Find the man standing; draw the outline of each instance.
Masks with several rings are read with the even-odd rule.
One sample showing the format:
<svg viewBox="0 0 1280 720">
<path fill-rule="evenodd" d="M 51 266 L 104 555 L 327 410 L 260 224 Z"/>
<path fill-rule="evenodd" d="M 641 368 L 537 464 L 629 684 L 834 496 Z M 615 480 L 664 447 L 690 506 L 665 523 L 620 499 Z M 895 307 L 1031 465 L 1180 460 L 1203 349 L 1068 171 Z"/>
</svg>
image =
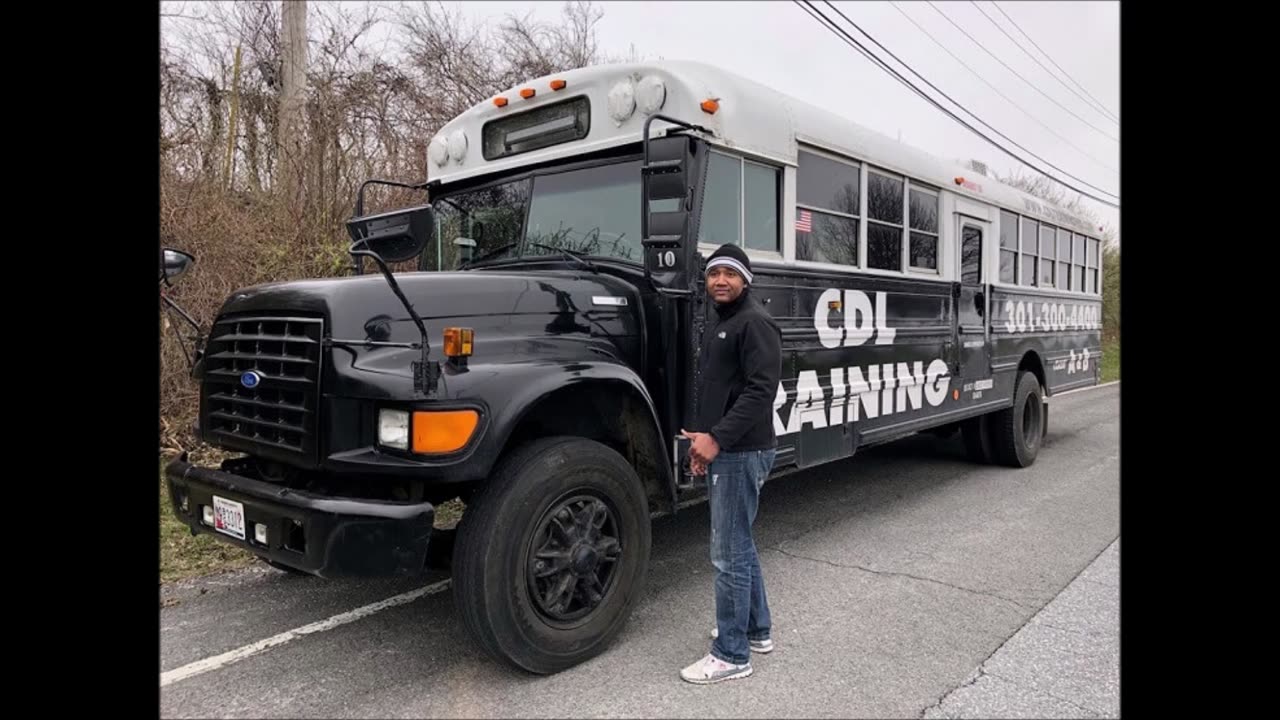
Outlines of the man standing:
<svg viewBox="0 0 1280 720">
<path fill-rule="evenodd" d="M 708 684 L 751 675 L 750 652 L 766 653 L 772 650 L 770 614 L 752 530 L 758 504 L 759 492 L 773 465 L 777 448 L 771 412 L 781 373 L 781 338 L 777 323 L 749 292 L 752 276 L 749 259 L 740 247 L 725 244 L 709 258 L 706 268 L 706 290 L 715 304 L 716 320 L 706 329 L 699 360 L 699 393 L 693 431 L 682 431 L 691 442 L 690 460 L 694 475 L 706 475 L 711 518 L 710 554 L 715 573 L 716 626 L 709 655 L 681 671 L 682 678 L 692 683 Z"/>
</svg>

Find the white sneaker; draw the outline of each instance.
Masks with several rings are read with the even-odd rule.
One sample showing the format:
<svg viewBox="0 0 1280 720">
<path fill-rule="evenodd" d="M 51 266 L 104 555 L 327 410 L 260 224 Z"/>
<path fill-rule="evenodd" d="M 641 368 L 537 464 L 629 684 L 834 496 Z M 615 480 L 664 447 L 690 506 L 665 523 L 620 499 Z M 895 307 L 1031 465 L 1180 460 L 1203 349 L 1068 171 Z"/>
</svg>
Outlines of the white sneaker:
<svg viewBox="0 0 1280 720">
<path fill-rule="evenodd" d="M 767 654 L 773 651 L 774 647 L 774 642 L 770 639 L 765 639 L 761 640 L 749 640 L 749 645 L 752 652 L 763 654 Z M 710 638 L 714 639 L 718 637 L 718 627 L 711 630 Z"/>
<path fill-rule="evenodd" d="M 752 674 L 753 669 L 750 663 L 742 665 L 730 664 L 718 659 L 713 654 L 709 654 L 700 660 L 682 670 L 680 674 L 683 680 L 696 684 L 711 684 L 727 680 L 746 677 Z"/>
</svg>

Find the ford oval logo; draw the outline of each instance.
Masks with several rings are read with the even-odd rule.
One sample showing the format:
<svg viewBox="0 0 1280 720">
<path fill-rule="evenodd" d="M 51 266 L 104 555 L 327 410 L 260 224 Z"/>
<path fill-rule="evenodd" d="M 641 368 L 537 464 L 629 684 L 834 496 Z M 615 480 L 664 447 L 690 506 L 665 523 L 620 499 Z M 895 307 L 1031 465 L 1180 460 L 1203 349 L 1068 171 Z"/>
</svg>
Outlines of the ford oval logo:
<svg viewBox="0 0 1280 720">
<path fill-rule="evenodd" d="M 240 384 L 246 388 L 251 389 L 258 387 L 262 379 L 262 375 L 256 371 L 247 371 L 240 376 Z"/>
</svg>

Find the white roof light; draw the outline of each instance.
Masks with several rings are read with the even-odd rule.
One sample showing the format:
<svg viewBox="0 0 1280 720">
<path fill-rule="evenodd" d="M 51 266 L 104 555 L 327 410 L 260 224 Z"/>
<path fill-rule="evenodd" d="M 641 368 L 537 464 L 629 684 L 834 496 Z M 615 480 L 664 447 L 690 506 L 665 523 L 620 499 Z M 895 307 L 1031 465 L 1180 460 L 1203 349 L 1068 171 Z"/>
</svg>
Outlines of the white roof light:
<svg viewBox="0 0 1280 720">
<path fill-rule="evenodd" d="M 448 156 L 448 148 L 444 139 L 440 137 L 436 137 L 431 142 L 429 148 L 429 154 L 430 158 L 435 165 L 442 166 L 447 162 Z"/>
<path fill-rule="evenodd" d="M 633 81 L 628 78 L 616 84 L 611 90 L 608 97 L 608 107 L 610 116 L 616 123 L 620 124 L 632 115 L 635 109 L 635 91 Z"/>
<path fill-rule="evenodd" d="M 448 140 L 448 154 L 456 161 L 461 162 L 465 155 L 468 147 L 468 142 L 467 137 L 462 130 L 457 130 L 451 134 Z"/>
<path fill-rule="evenodd" d="M 644 78 L 639 84 L 636 93 L 639 109 L 646 114 L 652 114 L 660 110 L 665 103 L 666 95 L 665 85 L 661 79 L 653 76 Z"/>
</svg>

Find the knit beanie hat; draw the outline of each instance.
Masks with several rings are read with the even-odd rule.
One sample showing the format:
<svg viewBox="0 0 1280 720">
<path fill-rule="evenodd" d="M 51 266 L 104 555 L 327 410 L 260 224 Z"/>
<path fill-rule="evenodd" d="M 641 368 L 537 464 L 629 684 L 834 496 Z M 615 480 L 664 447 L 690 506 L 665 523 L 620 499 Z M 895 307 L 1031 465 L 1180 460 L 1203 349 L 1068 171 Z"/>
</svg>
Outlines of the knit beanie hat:
<svg viewBox="0 0 1280 720">
<path fill-rule="evenodd" d="M 741 248 L 732 244 L 723 244 L 710 257 L 706 265 L 706 273 L 716 266 L 726 266 L 734 270 L 744 278 L 746 284 L 750 285 L 752 281 L 752 275 L 749 258 Z"/>
</svg>

